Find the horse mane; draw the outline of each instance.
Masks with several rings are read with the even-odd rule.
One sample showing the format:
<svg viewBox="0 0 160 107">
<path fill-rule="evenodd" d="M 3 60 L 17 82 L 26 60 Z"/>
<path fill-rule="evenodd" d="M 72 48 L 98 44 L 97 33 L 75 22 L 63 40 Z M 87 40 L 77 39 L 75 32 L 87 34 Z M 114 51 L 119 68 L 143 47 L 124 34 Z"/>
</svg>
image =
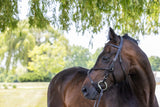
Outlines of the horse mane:
<svg viewBox="0 0 160 107">
<path fill-rule="evenodd" d="M 138 41 L 131 37 L 127 35 L 129 34 L 124 34 L 123 38 L 128 40 L 132 41 L 138 45 Z"/>
<path fill-rule="evenodd" d="M 144 99 L 146 99 L 142 102 L 146 102 L 146 106 L 148 102 L 149 107 L 153 107 L 154 103 L 155 103 L 156 106 L 155 88 L 156 83 L 155 82 L 154 76 L 152 71 L 151 68 L 149 61 L 145 53 L 139 48 L 139 50 L 137 47 L 137 52 L 134 58 L 136 58 L 137 55 L 137 61 L 143 70 L 139 69 L 138 67 L 133 69 L 132 68 L 132 72 L 144 72 L 142 73 L 136 73 L 136 76 L 135 74 L 131 74 L 127 81 L 126 82 L 128 81 L 131 87 L 131 84 L 136 84 L 138 85 L 134 88 L 136 89 L 140 88 L 138 89 L 146 90 L 146 93 L 141 92 L 143 91 L 137 90 L 134 92 L 136 93 L 141 93 L 139 92 L 143 93 Z M 138 46 L 138 41 L 134 39 L 133 38 L 128 36 L 128 34 L 125 34 L 123 37 L 123 38 L 131 41 L 137 44 Z M 139 81 L 142 79 L 143 81 L 145 79 L 146 82 L 140 83 L 143 84 L 143 86 L 142 88 Z M 147 89 L 142 89 L 145 87 Z M 156 107 L 158 107 L 157 105 Z M 139 77 L 141 78 L 138 78 Z M 143 79 L 142 78 L 143 76 Z M 150 94 L 147 94 L 148 93 Z"/>
</svg>

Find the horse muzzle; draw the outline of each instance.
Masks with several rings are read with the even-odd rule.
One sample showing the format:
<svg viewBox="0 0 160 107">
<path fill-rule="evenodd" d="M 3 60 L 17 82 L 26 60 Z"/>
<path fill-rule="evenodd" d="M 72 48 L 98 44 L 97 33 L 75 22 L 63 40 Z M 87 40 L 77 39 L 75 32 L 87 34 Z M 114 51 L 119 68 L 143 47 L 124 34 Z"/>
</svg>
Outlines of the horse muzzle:
<svg viewBox="0 0 160 107">
<path fill-rule="evenodd" d="M 91 86 L 89 87 L 85 86 L 82 88 L 82 92 L 85 98 L 92 100 L 94 100 L 98 99 L 99 93 L 95 88 L 96 87 Z"/>
</svg>

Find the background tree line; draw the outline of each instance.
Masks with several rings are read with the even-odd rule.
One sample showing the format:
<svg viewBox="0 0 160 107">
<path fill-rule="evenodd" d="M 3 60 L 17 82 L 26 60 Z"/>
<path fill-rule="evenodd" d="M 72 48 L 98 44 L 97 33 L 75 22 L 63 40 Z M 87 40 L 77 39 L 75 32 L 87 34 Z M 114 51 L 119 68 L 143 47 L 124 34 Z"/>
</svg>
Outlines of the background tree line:
<svg viewBox="0 0 160 107">
<path fill-rule="evenodd" d="M 60 31 L 52 29 L 54 28 L 50 26 L 49 26 L 45 29 L 34 28 L 30 28 L 27 20 L 23 20 L 25 21 L 20 21 L 17 28 L 11 31 L 6 29 L 7 30 L 2 33 L 0 33 L 0 59 L 1 63 L 0 72 L 0 81 L 3 82 L 5 81 L 10 82 L 16 82 L 21 81 L 19 82 L 41 81 L 50 81 L 50 80 L 55 74 L 64 69 L 67 68 L 75 66 L 81 66 L 86 68 L 90 68 L 95 64 L 97 57 L 100 53 L 102 49 L 102 48 L 96 50 L 95 53 L 91 53 L 88 48 L 85 48 L 81 46 L 74 46 L 76 45 L 71 46 L 68 41 L 65 37 Z M 160 58 L 155 56 L 152 56 L 149 58 L 153 71 L 160 71 Z"/>
<path fill-rule="evenodd" d="M 160 57 L 156 56 L 152 56 L 148 58 L 150 59 L 149 60 L 153 71 L 160 71 Z"/>
<path fill-rule="evenodd" d="M 99 53 L 98 50 L 94 53 L 92 54 L 88 49 L 81 46 L 71 46 L 68 41 L 65 37 L 60 31 L 52 29 L 54 28 L 48 25 L 47 29 L 31 28 L 29 26 L 28 20 L 24 20 L 19 22 L 17 28 L 11 31 L 6 29 L 3 33 L 0 33 L 0 51 L 1 49 L 0 56 L 1 65 L 0 70 L 0 81 L 9 81 L 7 82 L 19 81 L 23 82 L 24 81 L 50 81 L 51 78 L 58 72 L 66 68 L 74 66 L 80 66 L 88 68 L 92 67 L 96 59 L 96 57 Z"/>
</svg>

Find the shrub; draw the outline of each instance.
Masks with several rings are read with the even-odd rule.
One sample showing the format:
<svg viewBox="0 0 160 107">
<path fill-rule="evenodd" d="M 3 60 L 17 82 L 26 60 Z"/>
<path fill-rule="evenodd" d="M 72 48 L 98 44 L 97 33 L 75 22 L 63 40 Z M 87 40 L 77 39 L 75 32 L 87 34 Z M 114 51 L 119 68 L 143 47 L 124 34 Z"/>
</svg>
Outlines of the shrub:
<svg viewBox="0 0 160 107">
<path fill-rule="evenodd" d="M 6 78 L 6 82 L 17 82 L 17 76 L 15 75 L 10 75 Z"/>
<path fill-rule="evenodd" d="M 15 85 L 12 86 L 14 89 L 18 87 Z"/>
<path fill-rule="evenodd" d="M 0 82 L 4 82 L 5 80 L 5 74 L 0 74 Z"/>
<path fill-rule="evenodd" d="M 4 89 L 8 89 L 8 86 L 5 84 L 3 84 Z"/>
<path fill-rule="evenodd" d="M 48 73 L 44 73 L 32 72 L 28 72 L 24 74 L 18 77 L 20 78 L 18 80 L 21 82 L 49 82 L 51 79 L 50 75 Z"/>
</svg>

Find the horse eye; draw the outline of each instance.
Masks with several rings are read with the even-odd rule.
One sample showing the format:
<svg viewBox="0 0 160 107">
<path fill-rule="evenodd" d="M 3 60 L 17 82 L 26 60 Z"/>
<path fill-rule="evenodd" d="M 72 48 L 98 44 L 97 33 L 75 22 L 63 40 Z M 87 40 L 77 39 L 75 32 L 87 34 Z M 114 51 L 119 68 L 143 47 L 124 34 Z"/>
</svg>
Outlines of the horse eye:
<svg viewBox="0 0 160 107">
<path fill-rule="evenodd" d="M 103 57 L 103 61 L 106 63 L 109 62 L 110 58 L 109 60 L 109 57 L 105 57 L 107 56 Z"/>
</svg>

